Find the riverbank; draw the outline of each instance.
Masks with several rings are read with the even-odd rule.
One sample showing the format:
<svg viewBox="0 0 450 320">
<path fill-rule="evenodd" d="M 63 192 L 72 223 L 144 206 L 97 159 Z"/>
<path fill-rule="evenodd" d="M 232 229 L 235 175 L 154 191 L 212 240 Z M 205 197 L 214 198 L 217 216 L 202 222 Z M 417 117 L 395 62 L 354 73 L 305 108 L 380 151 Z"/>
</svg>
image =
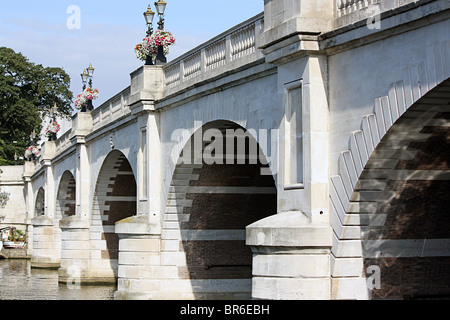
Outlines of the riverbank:
<svg viewBox="0 0 450 320">
<path fill-rule="evenodd" d="M 0 259 L 30 259 L 31 257 L 27 254 L 27 250 L 26 248 L 20 249 L 10 249 L 2 248 L 0 252 Z"/>
</svg>

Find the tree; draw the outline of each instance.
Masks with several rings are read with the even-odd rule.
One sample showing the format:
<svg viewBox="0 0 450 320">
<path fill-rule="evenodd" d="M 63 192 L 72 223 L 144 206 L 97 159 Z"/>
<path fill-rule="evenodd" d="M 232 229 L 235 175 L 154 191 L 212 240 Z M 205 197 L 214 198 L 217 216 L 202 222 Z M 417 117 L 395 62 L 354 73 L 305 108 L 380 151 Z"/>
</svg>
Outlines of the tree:
<svg viewBox="0 0 450 320">
<path fill-rule="evenodd" d="M 14 158 L 15 154 L 22 156 L 26 148 L 30 143 L 30 136 L 33 131 L 40 132 L 42 128 L 42 121 L 49 113 L 51 108 L 56 104 L 58 108 L 57 115 L 64 118 L 69 118 L 72 113 L 71 105 L 73 94 L 69 89 L 70 85 L 70 78 L 62 68 L 46 67 L 29 62 L 27 58 L 11 49 L 4 47 L 0 47 L 0 165 L 11 165 L 15 163 Z"/>
</svg>

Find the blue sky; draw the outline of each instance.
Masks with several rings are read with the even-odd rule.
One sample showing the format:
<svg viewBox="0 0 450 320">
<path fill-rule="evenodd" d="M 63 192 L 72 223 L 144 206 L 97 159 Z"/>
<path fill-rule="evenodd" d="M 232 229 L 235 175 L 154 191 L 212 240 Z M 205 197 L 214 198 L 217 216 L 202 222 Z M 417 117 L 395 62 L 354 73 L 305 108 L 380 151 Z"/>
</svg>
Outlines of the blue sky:
<svg viewBox="0 0 450 320">
<path fill-rule="evenodd" d="M 144 64 L 135 57 L 134 47 L 145 36 L 146 28 L 143 13 L 151 2 L 153 11 L 156 11 L 153 4 L 156 1 L 132 0 L 127 1 L 85 0 L 0 0 L 0 46 L 9 47 L 23 54 L 32 62 L 49 67 L 62 67 L 72 78 L 71 90 L 77 95 L 82 89 L 80 74 L 91 62 L 95 68 L 94 87 L 100 89 L 100 98 L 93 103 L 98 106 L 103 102 L 128 86 L 130 82 L 129 74 Z M 178 40 L 168 57 L 169 61 L 235 25 L 263 11 L 263 0 L 166 0 L 167 4 L 165 29 L 172 32 Z M 80 29 L 69 29 L 66 24 L 74 12 L 66 12 L 72 4 L 80 8 Z M 154 27 L 158 20 L 155 16 Z"/>
</svg>

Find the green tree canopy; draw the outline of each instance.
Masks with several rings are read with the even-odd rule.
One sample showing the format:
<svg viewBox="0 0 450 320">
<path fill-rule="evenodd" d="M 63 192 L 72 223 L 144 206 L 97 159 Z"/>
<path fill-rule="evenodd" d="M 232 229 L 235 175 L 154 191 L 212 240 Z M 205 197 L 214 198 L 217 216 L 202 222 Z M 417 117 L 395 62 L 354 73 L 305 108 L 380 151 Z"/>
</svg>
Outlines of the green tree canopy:
<svg viewBox="0 0 450 320">
<path fill-rule="evenodd" d="M 51 108 L 56 104 L 58 116 L 66 118 L 70 117 L 72 113 L 71 103 L 73 95 L 70 89 L 70 78 L 62 68 L 47 67 L 29 62 L 27 58 L 11 49 L 4 47 L 0 47 L 0 165 L 10 165 L 15 163 L 14 154 L 22 156 L 30 143 L 30 136 L 33 131 L 40 132 L 42 128 L 42 121 L 49 113 Z"/>
</svg>

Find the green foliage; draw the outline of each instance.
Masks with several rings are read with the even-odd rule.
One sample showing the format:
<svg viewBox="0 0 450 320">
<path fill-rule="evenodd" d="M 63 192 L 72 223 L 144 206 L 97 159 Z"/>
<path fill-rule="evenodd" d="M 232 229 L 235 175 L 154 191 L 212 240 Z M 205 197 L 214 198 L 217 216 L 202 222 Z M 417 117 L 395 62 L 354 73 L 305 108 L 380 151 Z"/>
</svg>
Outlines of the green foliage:
<svg viewBox="0 0 450 320">
<path fill-rule="evenodd" d="M 10 234 L 8 237 L 8 241 L 23 242 L 27 241 L 26 240 L 26 234 L 25 232 L 20 230 L 14 229 Z"/>
<path fill-rule="evenodd" d="M 15 237 L 15 241 L 26 241 L 26 236 L 25 232 L 20 230 L 16 230 L 14 237 Z"/>
<path fill-rule="evenodd" d="M 0 47 L 0 165 L 11 165 L 15 163 L 13 155 L 23 156 L 25 150 L 30 144 L 30 135 L 33 131 L 40 132 L 42 128 L 42 119 L 49 114 L 50 108 L 56 104 L 58 108 L 58 116 L 68 118 L 72 115 L 71 105 L 73 94 L 69 89 L 70 85 L 70 78 L 63 69 L 50 67 L 45 68 L 41 65 L 37 65 L 28 61 L 21 53 L 17 53 L 13 50 L 5 47 Z"/>
</svg>

